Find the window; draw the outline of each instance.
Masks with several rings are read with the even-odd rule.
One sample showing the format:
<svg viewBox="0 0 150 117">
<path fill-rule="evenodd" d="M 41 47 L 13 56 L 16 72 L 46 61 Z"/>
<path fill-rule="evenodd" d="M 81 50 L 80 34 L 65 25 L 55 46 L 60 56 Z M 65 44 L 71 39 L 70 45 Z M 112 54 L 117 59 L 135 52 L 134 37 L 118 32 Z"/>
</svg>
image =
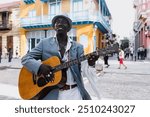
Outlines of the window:
<svg viewBox="0 0 150 117">
<path fill-rule="evenodd" d="M 58 0 L 56 4 L 56 2 L 50 2 L 49 7 L 49 17 L 51 20 L 54 15 L 55 17 L 55 15 L 60 13 L 60 1 Z"/>
<path fill-rule="evenodd" d="M 83 0 L 73 0 L 73 12 L 79 11 L 83 10 Z"/>
<path fill-rule="evenodd" d="M 36 15 L 36 11 L 35 10 L 31 10 L 30 12 L 29 10 L 28 16 L 31 17 L 35 17 Z"/>
<path fill-rule="evenodd" d="M 73 0 L 72 10 L 73 14 L 73 17 L 74 19 L 82 17 L 83 11 L 83 0 Z"/>
<path fill-rule="evenodd" d="M 29 10 L 28 16 L 30 21 L 28 22 L 32 23 L 35 23 L 37 21 L 36 16 L 36 11 L 35 10 L 31 10 L 30 12 Z"/>
<path fill-rule="evenodd" d="M 88 37 L 87 36 L 83 34 L 83 36 L 82 34 L 79 38 L 79 43 L 83 45 L 85 49 L 86 48 L 88 47 Z"/>
<path fill-rule="evenodd" d="M 28 49 L 29 51 L 37 45 L 40 41 L 40 40 L 45 38 L 45 31 L 29 31 L 31 32 L 27 32 L 26 35 L 28 43 Z"/>
<path fill-rule="evenodd" d="M 72 40 L 77 41 L 76 33 L 76 29 L 74 28 L 72 28 L 68 33 L 68 35 Z"/>
<path fill-rule="evenodd" d="M 30 42 L 31 46 L 30 44 L 30 50 L 34 48 L 40 41 L 40 39 L 32 38 L 31 37 Z"/>
</svg>

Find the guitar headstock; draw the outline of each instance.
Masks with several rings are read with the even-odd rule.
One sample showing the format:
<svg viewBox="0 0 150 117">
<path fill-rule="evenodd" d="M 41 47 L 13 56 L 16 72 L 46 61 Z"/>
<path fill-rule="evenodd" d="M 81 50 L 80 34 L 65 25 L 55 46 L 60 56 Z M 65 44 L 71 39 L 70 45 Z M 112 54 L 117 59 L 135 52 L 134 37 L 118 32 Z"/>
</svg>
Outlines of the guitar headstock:
<svg viewBox="0 0 150 117">
<path fill-rule="evenodd" d="M 112 45 L 111 45 L 106 48 L 107 50 L 111 50 L 115 52 L 113 53 L 117 53 L 119 49 L 119 45 L 116 43 Z"/>
<path fill-rule="evenodd" d="M 100 56 L 110 55 L 108 54 L 118 53 L 119 47 L 119 45 L 117 44 L 112 44 L 114 45 L 110 45 L 105 48 L 100 49 L 93 53 Z"/>
</svg>

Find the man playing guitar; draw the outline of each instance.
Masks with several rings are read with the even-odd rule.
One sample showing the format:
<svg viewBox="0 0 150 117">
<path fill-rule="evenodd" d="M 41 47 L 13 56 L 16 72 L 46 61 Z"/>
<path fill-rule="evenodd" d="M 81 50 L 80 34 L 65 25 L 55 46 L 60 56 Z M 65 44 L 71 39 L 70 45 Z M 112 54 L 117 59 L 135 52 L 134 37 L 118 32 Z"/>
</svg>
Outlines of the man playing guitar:
<svg viewBox="0 0 150 117">
<path fill-rule="evenodd" d="M 67 34 L 71 29 L 72 27 L 72 22 L 70 18 L 64 15 L 56 15 L 52 20 L 52 26 L 56 32 L 56 36 L 52 38 L 50 38 L 42 39 L 36 47 L 34 48 L 22 58 L 22 63 L 24 67 L 34 74 L 40 76 L 37 81 L 38 86 L 40 87 L 44 86 L 47 82 L 54 82 L 54 80 L 58 77 L 54 74 L 54 70 L 52 66 L 45 64 L 44 64 L 40 61 L 43 61 L 54 56 L 58 57 L 60 60 L 60 64 L 62 64 L 68 61 L 72 60 L 77 59 L 84 55 L 83 45 L 80 44 L 70 39 Z M 62 78 L 61 80 L 56 87 L 48 91 L 48 93 L 41 99 L 46 100 L 90 100 L 91 98 L 84 86 L 84 85 L 81 73 L 85 73 L 85 76 L 88 71 L 89 66 L 93 66 L 98 58 L 100 56 L 96 55 L 91 55 L 93 56 L 88 57 L 88 59 L 83 61 L 80 63 L 72 65 L 67 68 L 62 69 Z M 53 63 L 55 62 L 54 60 Z"/>
</svg>

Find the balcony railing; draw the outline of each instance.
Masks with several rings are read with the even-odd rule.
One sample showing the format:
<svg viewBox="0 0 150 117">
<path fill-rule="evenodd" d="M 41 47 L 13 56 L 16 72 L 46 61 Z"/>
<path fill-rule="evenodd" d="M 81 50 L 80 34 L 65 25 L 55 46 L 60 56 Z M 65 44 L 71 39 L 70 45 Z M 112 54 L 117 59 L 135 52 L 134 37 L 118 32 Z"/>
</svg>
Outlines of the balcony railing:
<svg viewBox="0 0 150 117">
<path fill-rule="evenodd" d="M 35 3 L 35 0 L 25 0 L 23 1 L 27 4 L 31 4 Z"/>
<path fill-rule="evenodd" d="M 109 30 L 110 29 L 110 25 L 109 24 L 106 20 L 100 13 L 90 14 L 88 10 L 84 10 L 84 11 L 73 12 L 68 15 L 72 20 L 74 22 L 90 21 L 94 22 L 92 23 L 96 22 L 100 22 L 105 28 Z M 57 14 L 52 14 L 50 15 L 45 15 L 41 16 L 31 17 L 22 18 L 21 21 L 21 27 L 32 26 L 37 26 L 38 24 L 38 26 L 42 25 L 40 26 L 45 25 L 51 25 L 52 18 Z"/>
<path fill-rule="evenodd" d="M 0 30 L 11 30 L 12 28 L 12 21 L 6 21 L 4 22 L 0 21 Z"/>
</svg>

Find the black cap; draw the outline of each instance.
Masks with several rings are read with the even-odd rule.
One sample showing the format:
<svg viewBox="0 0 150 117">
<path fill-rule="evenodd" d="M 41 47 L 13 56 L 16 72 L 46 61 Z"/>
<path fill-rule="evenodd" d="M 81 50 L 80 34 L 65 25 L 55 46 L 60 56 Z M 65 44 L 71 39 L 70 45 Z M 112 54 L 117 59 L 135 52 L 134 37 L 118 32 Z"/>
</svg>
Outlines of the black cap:
<svg viewBox="0 0 150 117">
<path fill-rule="evenodd" d="M 67 28 L 67 32 L 69 32 L 72 26 L 72 20 L 68 17 L 64 15 L 56 15 L 52 20 L 52 25 L 53 29 L 55 26 L 55 24 L 58 18 L 63 18 L 67 20 L 69 25 L 68 30 Z"/>
</svg>

